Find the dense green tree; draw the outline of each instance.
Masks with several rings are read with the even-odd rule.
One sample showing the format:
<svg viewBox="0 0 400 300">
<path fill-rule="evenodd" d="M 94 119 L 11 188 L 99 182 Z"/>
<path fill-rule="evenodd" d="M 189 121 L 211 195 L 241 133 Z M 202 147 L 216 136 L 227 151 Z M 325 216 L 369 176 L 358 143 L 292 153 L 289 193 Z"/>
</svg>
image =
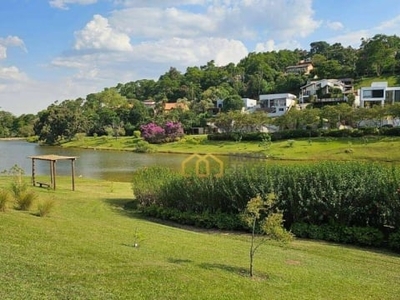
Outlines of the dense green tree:
<svg viewBox="0 0 400 300">
<path fill-rule="evenodd" d="M 388 115 L 392 117 L 394 125 L 399 126 L 400 126 L 400 103 L 398 102 L 397 102 L 392 105 L 387 106 L 386 112 L 387 114 Z"/>
<path fill-rule="evenodd" d="M 161 76 L 157 82 L 154 88 L 156 93 L 155 98 L 160 99 L 166 98 L 168 102 L 176 102 L 177 99 L 185 97 L 188 92 L 181 88 L 184 77 L 176 68 L 171 67 L 168 72 Z"/>
<path fill-rule="evenodd" d="M 82 107 L 83 99 L 78 99 L 76 100 L 66 100 L 59 104 L 55 103 L 51 105 L 45 110 L 39 112 L 38 119 L 35 124 L 34 127 L 35 134 L 39 136 L 39 139 L 47 144 L 56 144 L 65 139 L 68 140 L 72 139 L 76 133 L 85 132 L 86 126 L 86 119 L 82 112 Z"/>
<path fill-rule="evenodd" d="M 290 109 L 288 112 L 283 115 L 278 117 L 273 120 L 273 124 L 277 126 L 282 130 L 290 129 L 299 129 L 301 125 L 301 123 L 302 111 L 295 109 Z"/>
<path fill-rule="evenodd" d="M 209 62 L 208 61 L 207 65 L 201 66 L 200 68 L 203 72 L 203 76 L 202 76 L 200 84 L 201 88 L 203 91 L 208 89 L 212 87 L 218 87 L 224 83 L 228 83 L 229 74 L 225 68 L 216 66 L 214 61 L 213 60 Z"/>
<path fill-rule="evenodd" d="M 275 82 L 275 93 L 287 93 L 298 94 L 301 86 L 303 86 L 307 81 L 307 77 L 306 75 L 298 74 L 286 74 L 288 75 L 280 74 L 282 75 L 278 76 Z"/>
<path fill-rule="evenodd" d="M 135 81 L 129 82 L 125 84 L 121 84 L 121 83 L 117 85 L 116 89 L 120 94 L 128 99 L 136 99 L 142 101 L 148 100 L 149 99 L 153 99 L 155 94 L 155 87 L 156 83 L 154 80 L 146 79 L 142 79 Z"/>
<path fill-rule="evenodd" d="M 33 114 L 23 114 L 14 119 L 13 126 L 13 131 L 17 136 L 22 137 L 26 137 L 33 136 L 34 134 L 34 124 L 36 120 L 36 116 Z"/>
<path fill-rule="evenodd" d="M 396 36 L 389 36 L 381 34 L 378 34 L 371 38 L 363 39 L 360 47 L 358 60 L 357 63 L 357 70 L 359 74 L 368 75 L 375 74 L 376 76 L 380 76 L 384 73 L 393 72 L 398 65 L 398 55 L 400 47 L 400 39 Z"/>
<path fill-rule="evenodd" d="M 241 97 L 237 95 L 233 95 L 228 97 L 223 100 L 223 105 L 222 110 L 223 112 L 234 111 L 241 111 L 244 106 L 244 103 Z"/>
<path fill-rule="evenodd" d="M 13 124 L 15 120 L 15 116 L 12 113 L 4 111 L 0 111 L 0 137 L 4 138 L 5 137 L 9 137 L 13 136 Z"/>
<path fill-rule="evenodd" d="M 317 42 L 313 42 L 310 44 L 310 48 L 309 55 L 312 57 L 317 54 L 318 54 L 322 55 L 326 57 L 329 52 L 330 48 L 330 44 L 325 41 L 315 41 Z"/>
<path fill-rule="evenodd" d="M 92 135 L 96 134 L 99 135 L 106 135 L 107 133 L 105 129 L 113 125 L 118 117 L 117 110 L 130 106 L 125 96 L 123 96 L 119 93 L 117 88 L 106 88 L 101 92 L 97 93 L 89 94 L 83 104 L 82 108 L 84 112 L 86 118 L 88 122 L 88 129 L 87 134 Z"/>
<path fill-rule="evenodd" d="M 141 101 L 137 100 L 129 100 L 127 104 L 116 109 L 116 115 L 124 125 L 124 128 L 126 135 L 133 135 L 133 130 L 139 130 L 141 125 L 149 123 L 150 117 L 150 112 L 148 108 Z"/>
</svg>

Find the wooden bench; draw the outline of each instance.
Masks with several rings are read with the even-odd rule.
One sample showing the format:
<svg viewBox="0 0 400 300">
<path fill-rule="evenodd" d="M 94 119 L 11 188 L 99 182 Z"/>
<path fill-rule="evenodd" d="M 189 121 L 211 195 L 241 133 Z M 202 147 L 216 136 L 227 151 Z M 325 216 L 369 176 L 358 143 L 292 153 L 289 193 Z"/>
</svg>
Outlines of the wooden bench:
<svg viewBox="0 0 400 300">
<path fill-rule="evenodd" d="M 41 187 L 45 187 L 50 188 L 50 184 L 41 182 L 36 182 L 35 185 L 39 185 Z"/>
</svg>

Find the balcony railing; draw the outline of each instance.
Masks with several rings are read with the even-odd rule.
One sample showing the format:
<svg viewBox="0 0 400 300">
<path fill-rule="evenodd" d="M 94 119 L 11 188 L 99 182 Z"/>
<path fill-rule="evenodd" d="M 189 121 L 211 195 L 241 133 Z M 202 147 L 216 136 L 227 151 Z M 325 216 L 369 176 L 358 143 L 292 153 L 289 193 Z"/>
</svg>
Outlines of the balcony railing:
<svg viewBox="0 0 400 300">
<path fill-rule="evenodd" d="M 347 102 L 347 99 L 343 97 L 338 97 L 340 98 L 318 98 L 313 101 L 317 102 Z"/>
</svg>

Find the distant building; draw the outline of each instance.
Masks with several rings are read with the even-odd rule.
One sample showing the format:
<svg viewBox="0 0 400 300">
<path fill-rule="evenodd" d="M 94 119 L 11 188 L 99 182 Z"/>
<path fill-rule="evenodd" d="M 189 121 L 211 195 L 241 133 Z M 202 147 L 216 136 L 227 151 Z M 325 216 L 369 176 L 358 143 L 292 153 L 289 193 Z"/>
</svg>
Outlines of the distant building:
<svg viewBox="0 0 400 300">
<path fill-rule="evenodd" d="M 286 73 L 304 74 L 308 75 L 314 67 L 310 61 L 306 61 L 302 60 L 296 65 L 294 65 L 286 67 Z"/>
<path fill-rule="evenodd" d="M 264 94 L 259 96 L 259 110 L 267 112 L 268 116 L 273 117 L 277 117 L 283 115 L 295 105 L 297 97 L 295 95 L 288 93 L 281 93 L 279 94 Z"/>
<path fill-rule="evenodd" d="M 178 109 L 179 108 L 183 110 L 187 110 L 189 109 L 186 104 L 185 104 L 181 102 L 175 102 L 173 103 L 164 103 L 164 112 L 168 112 L 174 109 Z"/>
<path fill-rule="evenodd" d="M 222 109 L 223 105 L 223 101 L 225 100 L 222 99 L 217 99 L 216 103 L 216 107 L 220 109 Z"/>
<path fill-rule="evenodd" d="M 383 106 L 386 104 L 393 104 L 396 102 L 400 102 L 400 87 L 388 87 L 388 82 L 373 82 L 370 87 L 361 87 L 360 92 L 359 90 L 360 107 L 371 107 L 375 105 L 379 105 Z"/>
<path fill-rule="evenodd" d="M 145 100 L 144 102 L 143 100 L 143 104 L 148 108 L 150 108 L 154 109 L 156 104 L 157 103 L 153 100 Z"/>
<path fill-rule="evenodd" d="M 250 108 L 256 107 L 257 103 L 257 100 L 248 98 L 242 98 L 242 99 L 244 103 L 244 109 L 247 110 L 252 109 Z"/>
<path fill-rule="evenodd" d="M 299 103 L 308 103 L 312 100 L 316 103 L 334 103 L 347 102 L 347 97 L 346 95 L 353 92 L 352 79 L 322 79 L 308 82 L 308 83 L 300 88 Z M 335 90 L 340 90 L 340 97 L 331 96 Z"/>
</svg>

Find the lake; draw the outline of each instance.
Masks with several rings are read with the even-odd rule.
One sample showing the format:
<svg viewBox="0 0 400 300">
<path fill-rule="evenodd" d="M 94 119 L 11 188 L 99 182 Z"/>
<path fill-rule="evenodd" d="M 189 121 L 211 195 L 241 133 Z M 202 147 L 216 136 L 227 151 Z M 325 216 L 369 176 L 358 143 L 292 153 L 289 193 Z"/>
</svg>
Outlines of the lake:
<svg viewBox="0 0 400 300">
<path fill-rule="evenodd" d="M 8 141 L 2 140 L 0 143 L 0 171 L 8 170 L 16 164 L 23 169 L 26 175 L 31 175 L 31 160 L 27 157 L 37 155 L 45 155 L 52 154 L 78 157 L 75 164 L 76 170 L 76 176 L 113 181 L 120 181 L 127 182 L 131 181 L 132 175 L 135 170 L 144 167 L 148 167 L 156 165 L 169 167 L 176 170 L 182 170 L 182 165 L 192 156 L 187 154 L 169 154 L 158 153 L 146 154 L 122 151 L 97 150 L 74 148 L 66 148 L 51 146 L 43 146 L 33 143 L 29 143 L 23 140 L 14 140 Z M 57 161 L 57 174 L 69 176 L 71 171 L 70 161 Z M 35 161 L 35 169 L 37 175 L 49 175 L 49 163 L 44 161 Z M 217 158 L 225 166 L 242 160 L 225 156 L 221 156 Z"/>
</svg>

